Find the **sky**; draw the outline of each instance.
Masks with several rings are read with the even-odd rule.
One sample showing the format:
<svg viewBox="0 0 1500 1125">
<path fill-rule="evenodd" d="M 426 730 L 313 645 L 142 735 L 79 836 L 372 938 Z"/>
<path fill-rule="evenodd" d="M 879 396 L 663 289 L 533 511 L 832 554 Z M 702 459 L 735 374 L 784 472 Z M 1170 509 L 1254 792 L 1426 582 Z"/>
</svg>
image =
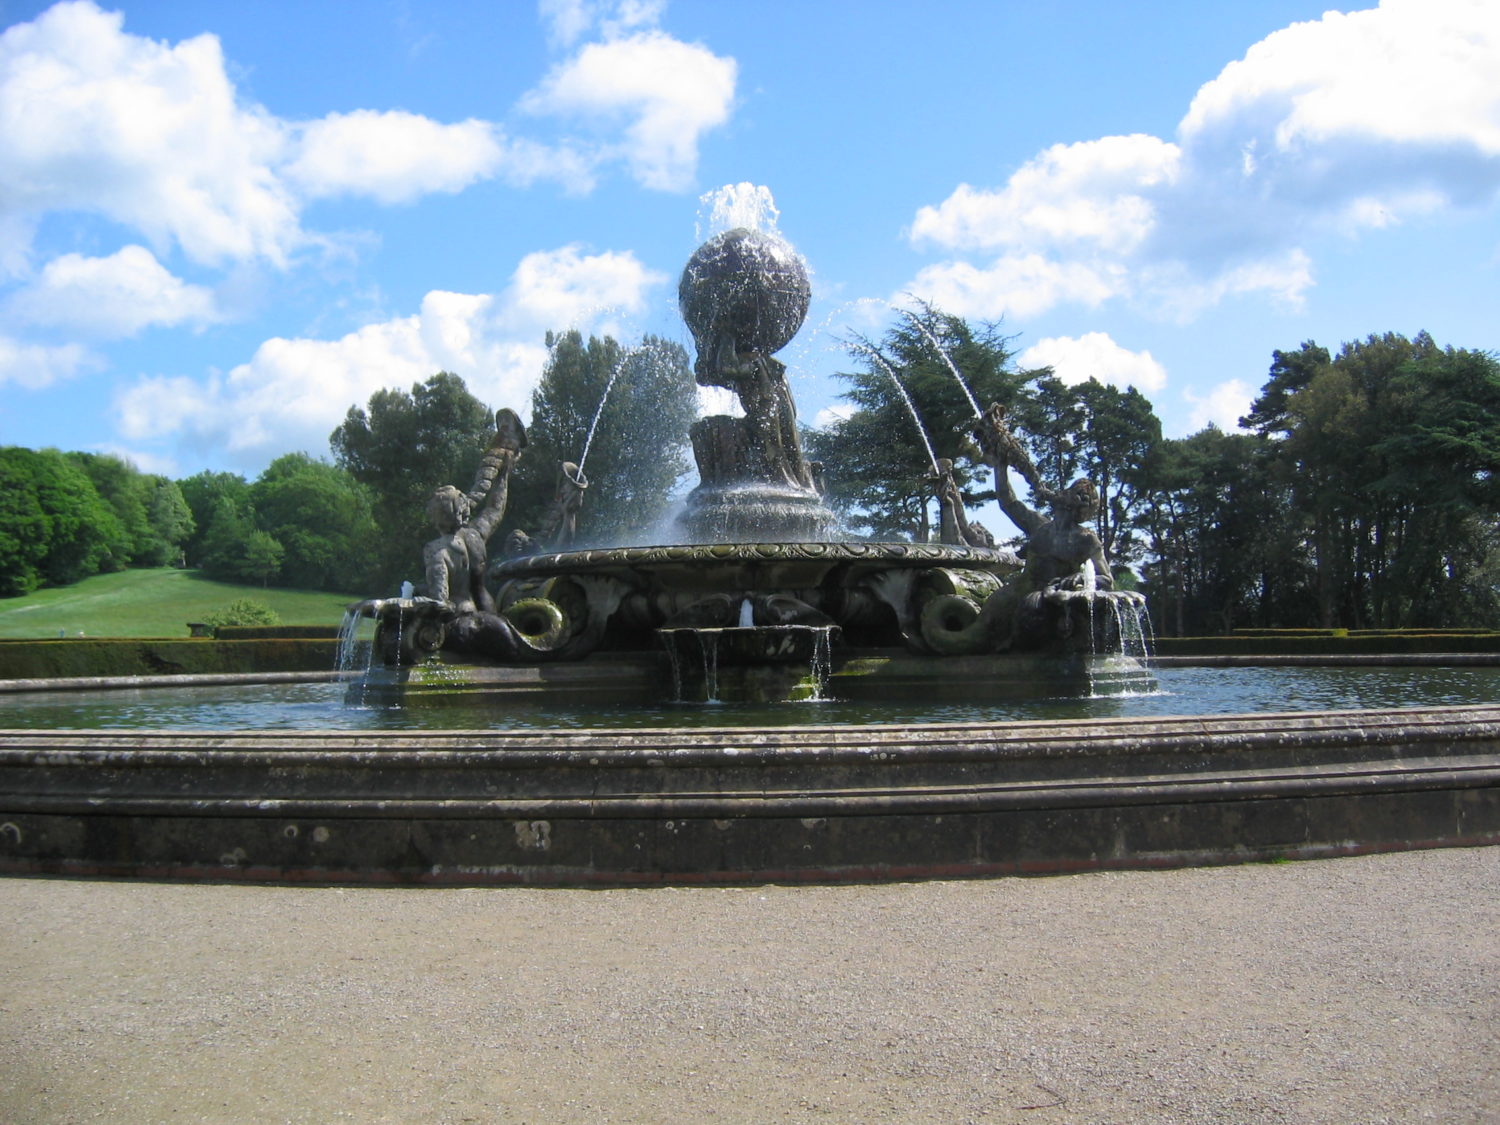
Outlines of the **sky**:
<svg viewBox="0 0 1500 1125">
<path fill-rule="evenodd" d="M 1154 404 L 1168 437 L 1235 424 L 1265 380 L 1273 350 L 1427 329 L 1441 345 L 1500 348 L 1500 2 L 1403 0 L 1341 11 L 1295 0 L 1218 4 L 1101 0 L 546 0 L 199 3 L 0 3 L 0 444 L 107 451 L 174 478 L 213 468 L 253 476 L 283 452 L 328 456 L 328 433 L 372 392 L 455 370 L 488 405 L 526 410 L 546 358 L 545 332 L 576 328 L 633 343 L 649 333 L 691 344 L 676 307 L 676 279 L 695 246 L 735 217 L 755 210 L 806 257 L 815 295 L 805 328 L 782 353 L 803 420 L 826 422 L 837 409 L 850 336 L 878 337 L 913 300 L 1002 327 L 1024 368 L 1050 364 L 1061 378 L 1136 385 Z"/>
</svg>

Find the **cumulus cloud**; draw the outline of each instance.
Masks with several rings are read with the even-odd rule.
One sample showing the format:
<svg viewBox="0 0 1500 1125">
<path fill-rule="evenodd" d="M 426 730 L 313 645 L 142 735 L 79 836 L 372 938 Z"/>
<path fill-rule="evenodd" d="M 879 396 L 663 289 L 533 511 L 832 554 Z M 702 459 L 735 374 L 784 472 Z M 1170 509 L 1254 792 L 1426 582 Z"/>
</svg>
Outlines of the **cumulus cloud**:
<svg viewBox="0 0 1500 1125">
<path fill-rule="evenodd" d="M 45 346 L 20 342 L 0 335 L 0 387 L 9 384 L 32 390 L 40 389 L 72 378 L 80 373 L 96 369 L 100 364 L 99 358 L 80 345 Z"/>
<path fill-rule="evenodd" d="M 443 369 L 460 373 L 474 393 L 484 401 L 524 408 L 546 361 L 544 330 L 564 324 L 599 332 L 611 317 L 643 310 L 646 290 L 666 280 L 624 253 L 587 254 L 574 246 L 526 256 L 501 295 L 429 292 L 416 314 L 371 324 L 335 340 L 275 338 L 262 343 L 250 359 L 227 373 L 199 380 L 177 375 L 144 378 L 121 394 L 114 405 L 121 433 L 132 442 L 177 441 L 194 448 L 218 448 L 241 464 L 254 465 L 287 448 L 321 449 L 351 404 L 363 404 L 375 390 L 389 386 L 408 387 Z"/>
<path fill-rule="evenodd" d="M 606 41 L 589 43 L 554 69 L 520 103 L 522 109 L 534 115 L 555 115 L 611 129 L 623 120 L 624 140 L 601 145 L 600 159 L 622 159 L 642 186 L 675 192 L 690 187 L 696 168 L 699 139 L 705 132 L 727 121 L 733 102 L 737 70 L 734 59 L 716 56 L 704 46 L 686 43 L 653 29 Z"/>
<path fill-rule="evenodd" d="M 915 244 L 958 256 L 927 269 L 912 289 L 957 313 L 1031 315 L 1064 302 L 1090 304 L 1117 298 L 1184 319 L 1227 297 L 1257 295 L 1294 308 L 1314 282 L 1308 244 L 1329 230 L 1357 235 L 1446 207 L 1491 205 L 1500 188 L 1500 10 L 1486 0 L 1388 0 L 1378 8 L 1298 23 L 1268 36 L 1199 90 L 1170 141 L 1143 135 L 1108 137 L 1048 148 L 995 188 L 960 185 L 944 202 L 918 210 L 909 234 Z M 1066 277 L 1108 279 L 1104 284 L 1062 283 Z M 1019 284 L 1029 273 L 1036 281 L 1030 293 Z"/>
<path fill-rule="evenodd" d="M 297 132 L 297 155 L 285 168 L 286 178 L 307 198 L 341 195 L 365 195 L 385 204 L 405 203 L 434 192 L 456 193 L 481 180 L 499 175 L 521 186 L 543 177 L 555 178 L 576 189 L 591 186 L 592 180 L 586 161 L 576 153 L 523 140 L 510 140 L 496 124 L 475 119 L 448 125 L 408 112 L 360 110 L 345 114 L 333 114 L 301 126 Z"/>
<path fill-rule="evenodd" d="M 217 318 L 213 293 L 202 287 L 185 283 L 167 271 L 147 249 L 132 244 L 107 257 L 94 258 L 68 253 L 48 262 L 37 281 L 16 294 L 7 304 L 7 314 L 33 325 L 61 328 L 80 333 L 109 338 L 133 336 L 146 327 L 207 323 Z"/>
<path fill-rule="evenodd" d="M 1248 414 L 1255 395 L 1251 388 L 1240 380 L 1234 379 L 1215 385 L 1204 397 L 1185 390 L 1182 397 L 1193 406 L 1189 417 L 1189 432 L 1195 432 L 1211 424 L 1226 432 L 1239 429 L 1239 419 Z"/>
<path fill-rule="evenodd" d="M 286 127 L 258 107 L 241 104 L 228 78 L 218 38 L 205 34 L 171 46 L 123 33 L 121 13 L 106 13 L 87 2 L 57 4 L 30 23 L 17 24 L 0 35 L 0 151 L 0 195 L 8 214 L 33 220 L 49 210 L 77 210 L 99 214 L 140 232 L 158 252 L 175 244 L 194 261 L 211 264 L 257 256 L 281 263 L 301 240 L 296 204 L 272 167 L 286 149 Z"/>
<path fill-rule="evenodd" d="M 1017 356 L 1017 363 L 1022 370 L 1051 366 L 1055 376 L 1065 384 L 1072 385 L 1084 382 L 1091 378 L 1121 387 L 1132 386 L 1144 391 L 1159 391 L 1166 385 L 1167 371 L 1148 351 L 1133 352 L 1119 345 L 1106 333 L 1092 332 L 1079 337 L 1051 337 L 1043 339 Z"/>
</svg>

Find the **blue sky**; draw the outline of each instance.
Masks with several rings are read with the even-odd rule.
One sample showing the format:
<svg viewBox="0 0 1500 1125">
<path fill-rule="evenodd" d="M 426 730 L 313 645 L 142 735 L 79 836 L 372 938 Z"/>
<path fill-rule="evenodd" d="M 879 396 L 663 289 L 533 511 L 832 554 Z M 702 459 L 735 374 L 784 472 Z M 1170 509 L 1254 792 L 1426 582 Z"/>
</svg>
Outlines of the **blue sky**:
<svg viewBox="0 0 1500 1125">
<path fill-rule="evenodd" d="M 1290 0 L 1249 4 L 862 0 L 545 0 L 541 3 L 301 3 L 0 4 L 0 443 L 109 451 L 178 477 L 209 467 L 253 474 L 287 450 L 326 455 L 328 431 L 375 390 L 454 369 L 490 405 L 527 408 L 550 328 L 689 339 L 675 308 L 676 277 L 722 203 L 775 200 L 780 230 L 807 257 L 816 293 L 806 328 L 783 353 L 805 420 L 835 407 L 849 333 L 876 336 L 910 294 L 972 318 L 1001 319 L 1026 364 L 1140 387 L 1174 436 L 1213 421 L 1230 428 L 1264 380 L 1273 349 L 1426 329 L 1442 344 L 1494 349 L 1500 250 L 1500 3 L 1401 0 L 1341 13 Z"/>
</svg>

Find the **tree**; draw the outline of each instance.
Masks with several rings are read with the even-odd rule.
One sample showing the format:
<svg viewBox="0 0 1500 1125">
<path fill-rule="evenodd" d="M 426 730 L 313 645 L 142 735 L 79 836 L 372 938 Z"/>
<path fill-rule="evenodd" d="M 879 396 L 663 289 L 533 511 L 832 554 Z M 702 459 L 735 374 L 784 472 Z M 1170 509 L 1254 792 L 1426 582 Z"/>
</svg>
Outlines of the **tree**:
<svg viewBox="0 0 1500 1125">
<path fill-rule="evenodd" d="M 372 515 L 381 533 L 371 557 L 373 589 L 390 589 L 420 568 L 421 548 L 430 534 L 424 515 L 426 502 L 434 489 L 448 482 L 466 490 L 495 427 L 491 410 L 470 393 L 459 375 L 442 371 L 407 392 L 385 388 L 372 395 L 367 409 L 351 405 L 344 421 L 329 437 L 336 464 L 370 490 Z"/>
<path fill-rule="evenodd" d="M 1241 625 L 1268 625 L 1304 619 L 1311 610 L 1308 558 L 1302 544 L 1288 489 L 1277 481 L 1272 465 L 1273 450 L 1262 438 L 1242 433 L 1227 434 L 1211 426 L 1187 438 L 1164 441 L 1148 464 L 1142 483 L 1148 502 L 1142 505 L 1139 524 L 1145 539 L 1147 592 L 1158 627 L 1176 635 L 1225 632 Z"/>
<path fill-rule="evenodd" d="M 0 509 L 0 550 L 17 571 L 3 583 L 14 593 L 24 593 L 40 584 L 67 585 L 106 569 L 120 569 L 129 553 L 129 539 L 119 519 L 101 498 L 87 474 L 65 454 L 53 449 L 42 450 L 8 447 L 0 450 L 0 458 L 7 497 Z"/>
<path fill-rule="evenodd" d="M 581 463 L 590 483 L 578 521 L 579 543 L 620 544 L 646 534 L 665 517 L 674 487 L 687 470 L 688 429 L 696 414 L 696 387 L 686 351 L 678 344 L 648 335 L 637 348 L 625 349 L 611 337 L 584 339 L 577 330 L 548 336 L 549 360 L 532 398 L 529 444 L 516 473 L 506 525 L 538 533 L 546 521 L 562 461 Z"/>
<path fill-rule="evenodd" d="M 249 483 L 239 474 L 206 470 L 178 482 L 180 493 L 186 504 L 193 522 L 193 530 L 182 545 L 188 566 L 199 567 L 204 565 L 205 542 L 211 523 L 219 509 L 221 500 L 228 499 L 235 510 L 248 513 L 250 509 Z"/>
<path fill-rule="evenodd" d="M 879 538 L 928 538 L 932 531 L 931 506 L 936 501 L 933 459 L 950 459 L 966 507 L 994 499 L 987 472 L 970 437 L 977 411 L 992 402 L 1014 403 L 1024 377 L 1011 369 L 1008 342 L 993 322 L 972 326 L 963 319 L 921 304 L 889 330 L 878 345 L 862 339 L 851 340 L 848 351 L 860 366 L 837 376 L 850 386 L 842 397 L 855 407 L 848 417 L 825 430 L 807 434 L 809 453 L 822 463 L 829 499 L 853 527 L 864 527 Z"/>
<path fill-rule="evenodd" d="M 143 473 L 128 462 L 114 455 L 71 451 L 66 456 L 89 476 L 98 494 L 115 514 L 126 538 L 125 549 L 106 564 L 107 568 L 119 569 L 125 566 L 162 566 L 177 562 L 193 529 L 192 515 L 177 485 L 164 476 Z"/>
<path fill-rule="evenodd" d="M 283 550 L 278 583 L 308 589 L 330 589 L 357 592 L 367 591 L 372 580 L 367 562 L 378 538 L 367 491 L 346 471 L 300 452 L 277 457 L 249 488 L 257 529 L 275 540 Z M 254 545 L 261 567 L 269 554 L 267 546 L 247 536 L 246 547 Z"/>
<path fill-rule="evenodd" d="M 1149 400 L 1132 386 L 1123 390 L 1092 378 L 1073 385 L 1064 384 L 1048 372 L 1040 373 L 1018 407 L 1019 423 L 1042 477 L 1058 488 L 1081 476 L 1091 480 L 1100 492 L 1100 507 L 1095 523 L 1106 553 L 1112 561 L 1128 562 L 1138 554 L 1137 527 L 1146 499 L 1145 481 L 1162 440 L 1161 425 Z"/>
</svg>

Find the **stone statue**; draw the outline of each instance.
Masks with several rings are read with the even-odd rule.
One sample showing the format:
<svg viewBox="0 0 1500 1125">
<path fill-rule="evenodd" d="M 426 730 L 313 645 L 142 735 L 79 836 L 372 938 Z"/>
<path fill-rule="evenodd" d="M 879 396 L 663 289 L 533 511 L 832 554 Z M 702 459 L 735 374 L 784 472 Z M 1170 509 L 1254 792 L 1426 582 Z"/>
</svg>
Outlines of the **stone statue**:
<svg viewBox="0 0 1500 1125">
<path fill-rule="evenodd" d="M 951 459 L 943 458 L 937 460 L 938 474 L 933 480 L 940 509 L 940 543 L 990 548 L 995 546 L 994 538 L 981 523 L 968 521 L 963 499 L 955 478 Z"/>
<path fill-rule="evenodd" d="M 561 462 L 553 503 L 541 541 L 552 551 L 563 551 L 571 548 L 576 538 L 578 513 L 582 506 L 585 492 L 589 483 L 578 465 L 572 462 Z"/>
<path fill-rule="evenodd" d="M 814 541 L 827 538 L 838 521 L 823 502 L 802 451 L 795 407 L 783 364 L 772 356 L 792 339 L 806 316 L 811 292 L 805 263 L 782 238 L 762 231 L 735 229 L 710 239 L 690 258 L 679 284 L 679 305 L 696 344 L 695 379 L 701 385 L 727 388 L 737 396 L 744 416 L 716 415 L 698 420 L 689 431 L 702 483 L 689 496 L 682 524 L 693 542 L 752 541 Z"/>
<path fill-rule="evenodd" d="M 428 518 L 440 534 L 424 546 L 423 558 L 428 597 L 442 604 L 454 615 L 446 628 L 449 648 L 510 651 L 515 647 L 513 626 L 496 613 L 496 607 L 485 583 L 489 539 L 503 518 L 507 504 L 509 479 L 527 439 L 518 416 L 507 408 L 496 412 L 496 434 L 482 460 L 468 494 L 449 484 L 434 491 L 425 510 Z"/>
<path fill-rule="evenodd" d="M 1025 451 L 1005 424 L 1003 406 L 993 403 L 975 430 L 975 436 L 994 469 L 996 494 L 1004 512 L 1026 536 L 1024 582 L 1031 591 L 1090 588 L 1107 591 L 1113 587 L 1113 576 L 1099 536 L 1087 523 L 1097 514 L 1099 500 L 1097 487 L 1083 478 L 1059 491 L 1047 486 Z M 1006 470 L 1014 466 L 1052 513 L 1050 517 L 1033 510 L 1015 496 Z M 1093 575 L 1085 576 L 1085 568 L 1091 569 Z"/>
</svg>

